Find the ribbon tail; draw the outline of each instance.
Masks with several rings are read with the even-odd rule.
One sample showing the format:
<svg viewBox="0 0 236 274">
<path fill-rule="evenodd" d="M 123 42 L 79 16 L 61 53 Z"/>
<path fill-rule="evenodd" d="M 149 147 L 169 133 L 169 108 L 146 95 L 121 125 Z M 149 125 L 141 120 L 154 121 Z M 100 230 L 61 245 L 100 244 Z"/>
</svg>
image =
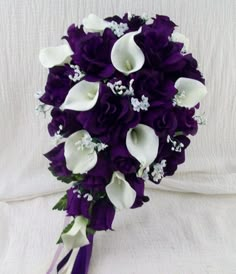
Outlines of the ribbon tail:
<svg viewBox="0 0 236 274">
<path fill-rule="evenodd" d="M 69 260 L 71 256 L 72 252 L 72 250 L 58 263 L 57 268 L 57 273 L 61 272 L 59 271 L 63 269 L 64 266 L 65 268 L 65 266 Z"/>
<path fill-rule="evenodd" d="M 71 250 L 59 263 L 57 266 L 57 273 L 60 274 L 86 274 L 88 273 L 90 261 L 92 253 L 93 243 L 93 235 L 89 235 L 88 238 L 90 243 L 87 245 L 78 249 Z"/>
<path fill-rule="evenodd" d="M 92 255 L 93 241 L 94 234 L 93 236 L 91 233 L 88 237 L 90 244 L 85 246 L 81 248 L 80 249 L 76 258 L 75 261 L 71 274 L 87 274 L 89 269 L 90 260 Z"/>
<path fill-rule="evenodd" d="M 57 273 L 57 271 L 56 267 L 60 258 L 65 255 L 61 254 L 65 252 L 61 252 L 63 251 L 63 246 L 64 245 L 60 244 L 57 249 L 54 256 L 50 266 L 47 272 L 45 273 L 48 274 L 53 274 Z M 65 217 L 64 223 L 63 227 L 66 227 L 69 223 L 69 218 L 67 217 Z"/>
</svg>

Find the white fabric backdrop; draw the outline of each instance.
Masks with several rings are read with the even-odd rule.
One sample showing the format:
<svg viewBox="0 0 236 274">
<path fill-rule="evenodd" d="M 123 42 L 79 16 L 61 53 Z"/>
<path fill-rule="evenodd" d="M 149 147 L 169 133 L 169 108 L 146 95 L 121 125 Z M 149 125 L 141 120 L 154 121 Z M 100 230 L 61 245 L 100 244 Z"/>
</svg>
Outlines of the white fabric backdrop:
<svg viewBox="0 0 236 274">
<path fill-rule="evenodd" d="M 61 37 L 71 23 L 80 23 L 83 17 L 92 12 L 102 16 L 107 16 L 116 13 L 120 15 L 127 11 L 139 14 L 145 12 L 151 15 L 156 13 L 168 15 L 180 26 L 179 30 L 191 39 L 190 49 L 199 61 L 201 69 L 205 77 L 209 93 L 201 106 L 208 119 L 208 125 L 201 128 L 188 150 L 186 163 L 180 167 L 175 176 L 165 179 L 159 187 L 148 185 L 152 201 L 143 209 L 120 213 L 116 221 L 117 232 L 106 237 L 101 233 L 97 237 L 92 265 L 91 274 L 111 274 L 112 264 L 119 266 L 124 274 L 140 274 L 144 272 L 152 274 L 200 274 L 205 273 L 236 274 L 236 269 L 234 231 L 236 215 L 232 213 L 236 208 L 235 200 L 236 188 L 236 104 L 235 59 L 236 39 L 235 26 L 236 2 L 232 0 L 126 0 L 119 1 L 108 0 L 0 0 L 0 46 L 1 50 L 0 65 L 0 144 L 0 212 L 1 216 L 0 227 L 0 261 L 4 263 L 0 273 L 33 274 L 44 273 L 55 247 L 54 242 L 61 228 L 63 217 L 50 210 L 57 197 L 56 193 L 65 189 L 64 185 L 55 181 L 47 170 L 47 160 L 41 155 L 53 146 L 46 132 L 46 121 L 34 115 L 34 92 L 43 89 L 47 73 L 38 63 L 38 52 L 41 47 L 59 45 Z M 221 194 L 209 196 L 163 192 L 154 190 L 158 188 L 180 192 L 195 192 L 205 194 Z M 127 239 L 127 229 L 133 230 L 134 239 Z M 125 225 L 125 220 L 133 220 L 134 226 Z M 122 248 L 127 243 L 130 247 L 123 254 Z M 19 251 L 22 256 L 20 262 L 18 257 Z M 120 273 L 119 267 L 113 273 Z M 143 224 L 143 218 L 148 222 Z"/>
</svg>

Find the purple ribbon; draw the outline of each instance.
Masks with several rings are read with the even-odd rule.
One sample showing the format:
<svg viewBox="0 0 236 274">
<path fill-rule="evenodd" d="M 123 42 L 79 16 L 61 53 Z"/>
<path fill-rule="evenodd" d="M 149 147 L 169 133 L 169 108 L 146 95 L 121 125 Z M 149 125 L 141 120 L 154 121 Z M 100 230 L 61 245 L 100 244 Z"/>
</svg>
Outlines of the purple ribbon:
<svg viewBox="0 0 236 274">
<path fill-rule="evenodd" d="M 80 248 L 75 260 L 73 268 L 71 274 L 87 274 L 89 269 L 89 265 L 92 253 L 93 243 L 93 239 L 94 235 L 90 234 L 88 235 L 88 239 L 90 242 L 89 244 L 85 246 Z M 72 249 L 61 261 L 58 265 L 57 268 L 57 274 L 62 268 L 68 261 L 72 253 Z"/>
<path fill-rule="evenodd" d="M 86 274 L 88 273 L 89 265 L 92 253 L 93 243 L 93 236 L 91 233 L 88 237 L 90 244 L 85 246 L 81 248 L 80 249 L 76 258 L 71 274 Z"/>
<path fill-rule="evenodd" d="M 68 261 L 72 253 L 72 250 L 58 263 L 57 268 L 57 274 L 59 272 Z"/>
</svg>

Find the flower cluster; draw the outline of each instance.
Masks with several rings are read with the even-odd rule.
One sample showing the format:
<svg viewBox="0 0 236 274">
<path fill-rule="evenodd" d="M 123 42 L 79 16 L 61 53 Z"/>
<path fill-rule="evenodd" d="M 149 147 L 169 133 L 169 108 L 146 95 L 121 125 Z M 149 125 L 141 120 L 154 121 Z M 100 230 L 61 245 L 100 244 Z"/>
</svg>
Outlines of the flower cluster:
<svg viewBox="0 0 236 274">
<path fill-rule="evenodd" d="M 39 57 L 43 66 L 49 69 L 45 92 L 40 98 L 41 104 L 51 106 L 51 120 L 47 128 L 51 136 L 58 135 L 62 136 L 61 143 L 44 155 L 50 160 L 50 169 L 56 177 L 66 183 L 72 183 L 66 194 L 54 208 L 66 210 L 68 216 L 73 216 L 73 221 L 60 238 L 69 249 L 88 244 L 87 234 L 100 230 L 111 229 L 116 210 L 139 207 L 150 199 L 143 193 L 146 180 L 159 184 L 163 177 L 173 175 L 179 165 L 185 161 L 185 150 L 190 142 L 188 135 L 195 135 L 198 128 L 198 120 L 195 112 L 207 91 L 202 76 L 197 67 L 197 62 L 188 51 L 189 42 L 187 38 L 175 30 L 176 25 L 168 17 L 157 15 L 151 19 L 126 13 L 123 17 L 115 16 L 103 19 L 91 14 L 83 20 L 82 26 L 71 25 L 63 38 L 66 42 L 61 46 L 42 49 Z"/>
</svg>

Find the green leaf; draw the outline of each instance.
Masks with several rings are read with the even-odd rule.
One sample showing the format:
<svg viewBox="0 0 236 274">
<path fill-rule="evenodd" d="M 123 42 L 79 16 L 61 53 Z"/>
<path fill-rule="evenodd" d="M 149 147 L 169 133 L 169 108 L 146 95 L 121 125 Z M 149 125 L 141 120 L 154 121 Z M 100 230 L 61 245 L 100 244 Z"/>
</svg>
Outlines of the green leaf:
<svg viewBox="0 0 236 274">
<path fill-rule="evenodd" d="M 70 182 L 76 181 L 78 182 L 83 180 L 84 176 L 80 174 L 72 174 L 68 176 L 57 176 L 52 167 L 47 168 L 49 169 L 49 170 L 53 175 L 54 176 L 58 179 L 57 180 L 61 181 L 67 184 L 72 183 Z"/>
<path fill-rule="evenodd" d="M 87 233 L 90 234 L 94 235 L 96 231 L 91 228 L 88 227 L 87 229 Z"/>
<path fill-rule="evenodd" d="M 72 227 L 74 223 L 74 219 L 72 222 L 65 227 L 61 234 L 62 235 L 63 234 L 68 232 Z M 63 243 L 62 242 L 62 240 L 61 235 L 60 237 L 57 242 L 57 244 Z"/>
<path fill-rule="evenodd" d="M 184 132 L 182 131 L 177 131 L 176 133 L 175 131 L 174 137 L 181 136 L 179 135 L 184 135 Z"/>
<path fill-rule="evenodd" d="M 57 203 L 53 208 L 53 210 L 58 210 L 62 211 L 60 210 L 65 210 L 67 206 L 67 194 L 65 194 Z"/>
</svg>

